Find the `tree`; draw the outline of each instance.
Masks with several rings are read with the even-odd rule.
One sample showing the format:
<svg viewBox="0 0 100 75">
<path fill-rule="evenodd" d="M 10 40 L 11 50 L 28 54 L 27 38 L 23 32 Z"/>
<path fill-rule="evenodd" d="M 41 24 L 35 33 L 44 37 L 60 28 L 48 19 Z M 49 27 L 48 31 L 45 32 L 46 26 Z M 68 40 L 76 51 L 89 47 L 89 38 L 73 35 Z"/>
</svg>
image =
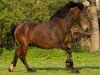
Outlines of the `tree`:
<svg viewBox="0 0 100 75">
<path fill-rule="evenodd" d="M 100 10 L 99 7 L 100 9 L 100 0 L 96 0 L 97 9 Z"/>
<path fill-rule="evenodd" d="M 90 51 L 93 52 L 97 52 L 99 49 L 99 31 L 98 18 L 97 13 L 96 0 L 88 0 L 90 4 L 90 8 L 91 20 L 92 33 L 91 36 L 91 47 Z"/>
</svg>

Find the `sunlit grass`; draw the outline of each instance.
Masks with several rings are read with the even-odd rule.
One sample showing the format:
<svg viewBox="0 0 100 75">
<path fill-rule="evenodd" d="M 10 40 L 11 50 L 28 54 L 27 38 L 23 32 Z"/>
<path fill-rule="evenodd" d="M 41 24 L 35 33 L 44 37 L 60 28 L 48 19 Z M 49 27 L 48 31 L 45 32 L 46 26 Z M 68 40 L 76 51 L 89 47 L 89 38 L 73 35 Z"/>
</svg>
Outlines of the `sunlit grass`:
<svg viewBox="0 0 100 75">
<path fill-rule="evenodd" d="M 14 70 L 14 72 L 8 72 L 8 67 L 10 64 L 13 58 L 14 52 L 14 50 L 10 50 L 4 49 L 3 50 L 1 53 L 0 58 L 0 75 L 34 75 L 32 74 L 37 75 L 75 75 L 75 74 L 70 72 L 65 66 L 65 62 L 67 55 L 66 57 L 66 52 L 64 50 L 56 49 L 42 49 L 35 47 L 30 47 L 27 56 L 27 61 L 31 68 L 35 69 L 37 71 L 33 73 L 31 73 L 27 72 L 24 66 L 20 60 L 19 59 L 16 67 Z M 100 53 L 90 53 L 87 51 L 88 52 L 83 51 L 78 52 L 73 51 L 73 57 L 74 65 L 80 72 L 80 74 L 78 75 L 99 75 L 100 73 Z"/>
</svg>

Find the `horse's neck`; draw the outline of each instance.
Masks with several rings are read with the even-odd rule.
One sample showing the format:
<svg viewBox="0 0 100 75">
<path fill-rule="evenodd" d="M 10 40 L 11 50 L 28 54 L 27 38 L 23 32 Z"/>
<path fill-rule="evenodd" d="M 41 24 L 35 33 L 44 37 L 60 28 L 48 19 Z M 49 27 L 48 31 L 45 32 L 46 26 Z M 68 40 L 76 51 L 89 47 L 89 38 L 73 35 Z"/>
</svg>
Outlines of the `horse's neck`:
<svg viewBox="0 0 100 75">
<path fill-rule="evenodd" d="M 64 32 L 70 31 L 69 30 L 71 27 L 72 21 L 73 23 L 73 18 L 70 16 L 66 16 L 66 17 L 60 20 L 61 27 L 63 28 Z"/>
<path fill-rule="evenodd" d="M 74 14 L 75 13 L 72 11 L 68 13 L 62 20 L 62 25 L 65 31 L 67 31 L 67 29 L 70 29 L 73 22 L 75 21 L 76 17 L 77 14 Z M 72 13 L 73 13 L 73 14 L 72 14 Z"/>
<path fill-rule="evenodd" d="M 70 29 L 71 25 L 73 22 L 73 18 L 72 17 L 68 15 L 69 16 L 67 16 L 63 19 L 63 23 L 65 24 L 63 24 L 65 28 Z"/>
<path fill-rule="evenodd" d="M 67 18 L 55 18 L 51 21 L 56 25 L 57 25 L 65 32 L 66 32 L 70 29 L 71 25 L 72 21 L 73 23 L 72 17 L 68 16 L 65 17 Z"/>
<path fill-rule="evenodd" d="M 74 9 L 70 9 L 69 13 L 66 13 L 68 14 L 64 17 L 63 21 L 65 26 L 63 27 L 66 27 L 66 25 L 69 30 L 74 20 L 75 21 L 76 20 L 79 13 L 80 12 L 78 8 L 72 8 Z"/>
</svg>

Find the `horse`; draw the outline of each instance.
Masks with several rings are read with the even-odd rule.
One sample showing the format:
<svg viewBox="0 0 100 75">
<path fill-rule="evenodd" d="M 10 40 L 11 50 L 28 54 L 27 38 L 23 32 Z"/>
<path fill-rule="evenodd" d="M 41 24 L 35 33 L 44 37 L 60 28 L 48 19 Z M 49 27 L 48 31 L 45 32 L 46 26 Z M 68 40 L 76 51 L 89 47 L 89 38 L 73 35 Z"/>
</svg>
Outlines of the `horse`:
<svg viewBox="0 0 100 75">
<path fill-rule="evenodd" d="M 20 59 L 25 66 L 27 70 L 27 71 L 32 72 L 36 71 L 35 70 L 30 68 L 26 60 L 26 56 L 28 51 L 28 46 L 31 42 L 34 46 L 35 45 L 41 48 L 46 48 L 44 49 L 49 48 L 47 49 L 55 48 L 59 48 L 65 50 L 65 51 L 67 55 L 66 63 L 66 67 L 70 69 L 73 72 L 77 73 L 79 72 L 74 66 L 74 64 L 72 58 L 72 53 L 71 49 L 72 45 L 72 34 L 70 29 L 73 23 L 74 22 L 78 24 L 76 25 L 78 25 L 84 30 L 90 29 L 89 28 L 89 22 L 88 15 L 85 8 L 83 4 L 79 2 L 71 2 L 67 3 L 59 9 L 52 15 L 54 16 L 51 16 L 50 20 L 44 23 L 34 22 L 25 22 L 13 27 L 12 30 L 12 34 L 14 38 L 18 45 L 18 47 L 15 52 L 15 54 L 13 60 L 8 69 L 9 72 L 12 72 L 16 66 L 17 60 L 19 57 Z"/>
</svg>

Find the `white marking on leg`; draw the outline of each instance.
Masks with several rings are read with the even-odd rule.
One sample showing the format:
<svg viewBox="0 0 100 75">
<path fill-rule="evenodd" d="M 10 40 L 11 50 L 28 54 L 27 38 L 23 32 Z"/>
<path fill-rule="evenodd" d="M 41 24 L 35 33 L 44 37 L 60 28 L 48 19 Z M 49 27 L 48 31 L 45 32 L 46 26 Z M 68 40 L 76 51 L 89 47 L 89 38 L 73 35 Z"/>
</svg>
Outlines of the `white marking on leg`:
<svg viewBox="0 0 100 75">
<path fill-rule="evenodd" d="M 14 69 L 14 67 L 12 63 L 9 68 L 9 70 L 11 73 Z"/>
</svg>

